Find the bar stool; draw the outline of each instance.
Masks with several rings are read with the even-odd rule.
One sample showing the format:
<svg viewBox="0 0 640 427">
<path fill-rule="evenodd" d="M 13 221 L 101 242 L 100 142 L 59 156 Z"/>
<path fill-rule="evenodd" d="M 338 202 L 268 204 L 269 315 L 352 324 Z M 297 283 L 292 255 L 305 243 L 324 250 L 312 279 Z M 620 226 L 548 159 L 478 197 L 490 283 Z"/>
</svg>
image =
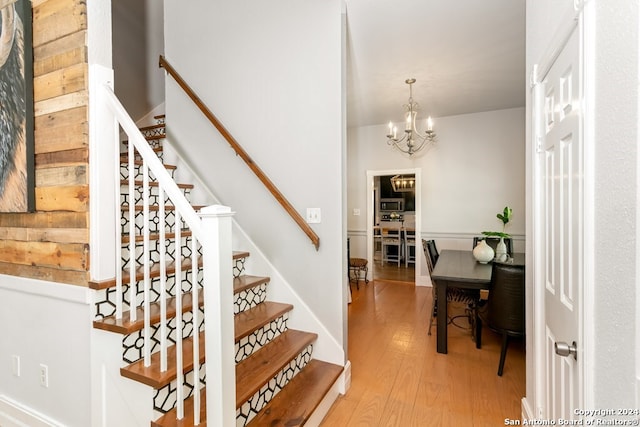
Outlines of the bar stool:
<svg viewBox="0 0 640 427">
<path fill-rule="evenodd" d="M 396 262 L 399 268 L 402 254 L 402 240 L 401 238 L 400 229 L 390 229 L 384 228 L 381 230 L 382 238 L 382 248 L 383 262 Z M 388 250 L 391 248 L 396 248 L 395 254 Z"/>
<path fill-rule="evenodd" d="M 408 267 L 408 264 L 411 263 L 415 264 L 416 260 L 415 245 L 416 247 L 415 233 L 415 229 L 404 229 L 404 245 L 405 263 L 405 267 Z"/>
<path fill-rule="evenodd" d="M 355 280 L 358 291 L 359 289 L 359 282 L 362 272 L 364 272 L 364 278 L 365 284 L 368 284 L 368 260 L 363 258 L 352 258 L 350 255 L 350 240 L 349 238 L 347 243 L 348 255 L 348 278 L 350 284 L 353 280 L 351 272 L 355 273 Z"/>
</svg>

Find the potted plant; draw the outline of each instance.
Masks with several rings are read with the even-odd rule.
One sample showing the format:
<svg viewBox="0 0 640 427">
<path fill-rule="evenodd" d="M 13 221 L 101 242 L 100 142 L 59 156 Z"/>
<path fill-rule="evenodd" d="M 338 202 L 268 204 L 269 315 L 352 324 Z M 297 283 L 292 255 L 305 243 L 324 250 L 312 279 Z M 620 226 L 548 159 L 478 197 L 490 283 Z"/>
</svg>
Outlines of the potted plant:
<svg viewBox="0 0 640 427">
<path fill-rule="evenodd" d="M 500 241 L 496 248 L 496 259 L 500 261 L 505 261 L 508 255 L 506 249 L 506 245 L 504 242 L 504 238 L 510 238 L 511 236 L 505 232 L 507 224 L 509 223 L 512 216 L 512 208 L 506 206 L 501 214 L 500 212 L 495 216 L 503 223 L 502 232 L 492 231 L 483 231 L 482 234 L 488 237 L 499 237 Z"/>
</svg>

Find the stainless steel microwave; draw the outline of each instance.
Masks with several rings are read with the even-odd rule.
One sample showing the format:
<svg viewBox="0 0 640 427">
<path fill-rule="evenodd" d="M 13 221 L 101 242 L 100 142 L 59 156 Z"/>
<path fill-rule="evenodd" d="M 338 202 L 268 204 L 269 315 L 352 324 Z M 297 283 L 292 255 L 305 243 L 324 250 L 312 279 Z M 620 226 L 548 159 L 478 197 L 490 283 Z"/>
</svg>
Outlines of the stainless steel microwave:
<svg viewBox="0 0 640 427">
<path fill-rule="evenodd" d="M 380 199 L 380 212 L 404 212 L 404 200 L 401 198 L 388 198 L 386 199 Z"/>
</svg>

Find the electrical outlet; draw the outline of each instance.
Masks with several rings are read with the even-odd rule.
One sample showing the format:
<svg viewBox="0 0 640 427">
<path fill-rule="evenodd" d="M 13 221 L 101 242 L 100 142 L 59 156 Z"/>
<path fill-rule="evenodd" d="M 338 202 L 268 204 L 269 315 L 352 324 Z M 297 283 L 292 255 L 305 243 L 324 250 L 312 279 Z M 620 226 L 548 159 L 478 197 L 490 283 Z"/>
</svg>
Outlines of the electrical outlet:
<svg viewBox="0 0 640 427">
<path fill-rule="evenodd" d="M 360 214 L 360 209 L 356 208 L 354 208 L 353 211 L 353 215 L 355 216 L 359 216 Z"/>
<path fill-rule="evenodd" d="M 40 364 L 40 385 L 43 387 L 48 388 L 49 386 L 48 370 L 48 366 L 44 364 Z"/>
<path fill-rule="evenodd" d="M 307 208 L 306 219 L 307 223 L 321 223 L 321 209 L 319 208 Z"/>
<path fill-rule="evenodd" d="M 17 355 L 12 355 L 12 374 L 17 377 L 20 377 L 21 372 L 21 364 L 20 357 Z"/>
</svg>

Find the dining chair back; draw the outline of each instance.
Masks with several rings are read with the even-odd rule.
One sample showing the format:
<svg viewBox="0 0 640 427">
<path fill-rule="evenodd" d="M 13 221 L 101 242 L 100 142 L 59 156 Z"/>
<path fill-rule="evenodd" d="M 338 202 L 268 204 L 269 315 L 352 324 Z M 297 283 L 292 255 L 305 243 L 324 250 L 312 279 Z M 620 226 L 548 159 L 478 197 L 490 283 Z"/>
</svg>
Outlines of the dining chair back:
<svg viewBox="0 0 640 427">
<path fill-rule="evenodd" d="M 428 240 L 426 241 L 428 253 L 431 260 L 433 266 L 435 266 L 436 262 L 438 261 L 439 253 L 436 246 L 435 240 Z"/>
<path fill-rule="evenodd" d="M 428 243 L 429 242 L 425 239 L 421 239 L 423 250 L 427 264 L 428 271 L 430 276 L 433 270 L 433 262 L 429 252 Z"/>
<path fill-rule="evenodd" d="M 502 377 L 509 339 L 513 337 L 525 337 L 525 267 L 521 265 L 512 265 L 500 263 L 494 263 L 492 267 L 492 275 L 488 298 L 485 304 L 477 311 L 476 326 L 476 344 L 479 349 L 483 324 L 493 331 L 502 335 L 502 345 L 498 371 L 498 375 Z"/>
<path fill-rule="evenodd" d="M 473 325 L 476 317 L 475 310 L 480 297 L 479 291 L 477 290 L 454 288 L 456 287 L 447 287 L 447 303 L 452 302 L 462 303 L 466 308 L 466 314 L 450 317 L 449 316 L 448 323 L 453 323 L 454 318 L 461 317 L 466 317 L 471 325 L 472 337 L 475 330 Z M 436 262 L 439 256 L 435 241 L 431 240 L 422 239 L 422 244 L 427 264 L 429 275 L 431 276 Z M 432 279 L 432 303 L 431 316 L 428 329 L 428 335 L 431 335 L 432 328 L 434 320 L 437 316 L 438 305 L 436 287 L 436 283 Z"/>
</svg>

